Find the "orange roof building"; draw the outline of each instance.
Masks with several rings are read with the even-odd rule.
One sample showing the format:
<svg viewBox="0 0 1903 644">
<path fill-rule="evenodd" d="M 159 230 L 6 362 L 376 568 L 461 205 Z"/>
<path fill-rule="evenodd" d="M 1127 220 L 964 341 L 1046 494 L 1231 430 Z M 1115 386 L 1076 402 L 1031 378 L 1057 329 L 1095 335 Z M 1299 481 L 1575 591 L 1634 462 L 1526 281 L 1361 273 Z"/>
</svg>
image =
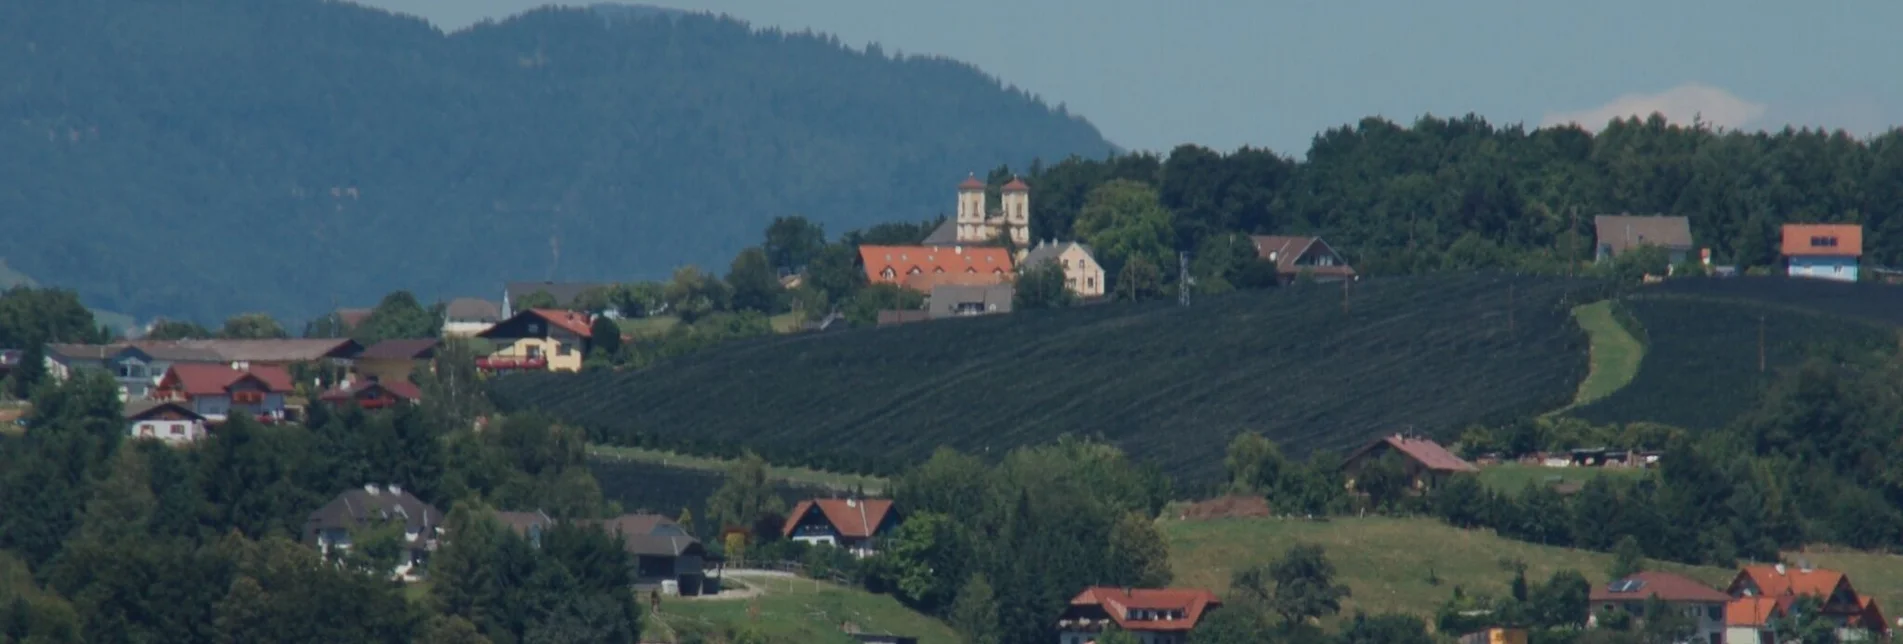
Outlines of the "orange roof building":
<svg viewBox="0 0 1903 644">
<path fill-rule="evenodd" d="M 894 246 L 862 245 L 859 249 L 862 264 L 870 284 L 894 284 L 910 289 L 925 291 L 938 284 L 989 285 L 1010 282 L 1015 274 L 1011 254 L 1005 248 L 978 246 Z"/>
<path fill-rule="evenodd" d="M 1121 630 L 1136 633 L 1186 633 L 1192 630 L 1210 610 L 1221 606 L 1221 601 L 1210 590 L 1173 588 L 1159 589 L 1092 587 L 1084 590 L 1072 600 L 1057 625 L 1060 632 L 1066 635 L 1063 641 L 1071 641 L 1070 635 L 1078 635 L 1078 639 L 1086 639 L 1112 625 Z"/>
<path fill-rule="evenodd" d="M 1815 568 L 1803 563 L 1794 568 L 1783 564 L 1746 566 L 1740 570 L 1727 589 L 1727 594 L 1735 598 L 1726 607 L 1726 624 L 1729 629 L 1768 629 L 1772 620 L 1787 615 L 1797 599 L 1810 596 L 1820 602 L 1819 611 L 1846 629 L 1865 629 L 1881 633 L 1888 633 L 1888 625 L 1880 607 L 1873 598 L 1860 595 L 1846 574 L 1839 571 Z"/>
<path fill-rule="evenodd" d="M 827 544 L 846 549 L 861 557 L 868 556 L 877 552 L 876 541 L 898 526 L 899 515 L 890 499 L 811 499 L 802 501 L 789 513 L 783 528 L 783 536 L 789 539 L 814 544 Z"/>
<path fill-rule="evenodd" d="M 1786 257 L 1788 276 L 1853 282 L 1858 281 L 1858 266 L 1862 251 L 1862 226 L 1851 224 L 1785 224 L 1782 230 L 1781 254 Z"/>
</svg>

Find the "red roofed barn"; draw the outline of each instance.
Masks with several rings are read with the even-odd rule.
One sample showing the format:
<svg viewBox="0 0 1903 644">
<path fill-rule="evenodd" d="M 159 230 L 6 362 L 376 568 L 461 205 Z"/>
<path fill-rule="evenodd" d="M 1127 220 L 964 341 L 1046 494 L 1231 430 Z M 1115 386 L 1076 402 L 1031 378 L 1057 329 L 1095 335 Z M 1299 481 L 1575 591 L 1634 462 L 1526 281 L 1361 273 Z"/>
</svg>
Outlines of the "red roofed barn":
<svg viewBox="0 0 1903 644">
<path fill-rule="evenodd" d="M 783 530 L 783 536 L 789 539 L 813 544 L 828 544 L 849 550 L 862 557 L 876 553 L 875 541 L 897 527 L 900 518 L 889 499 L 847 499 L 814 499 L 802 501 L 789 514 Z"/>
<path fill-rule="evenodd" d="M 1406 475 L 1416 489 L 1425 489 L 1433 486 L 1449 475 L 1479 472 L 1476 466 L 1456 456 L 1434 441 L 1416 436 L 1395 434 L 1374 441 L 1350 454 L 1345 459 L 1341 469 L 1347 474 L 1349 487 L 1353 488 L 1355 475 L 1367 466 L 1391 455 L 1399 458 Z"/>
<path fill-rule="evenodd" d="M 1118 630 L 1134 634 L 1146 644 L 1182 644 L 1207 611 L 1220 607 L 1221 602 L 1212 592 L 1204 589 L 1140 589 L 1093 587 L 1086 589 L 1074 598 L 1057 624 L 1062 644 L 1082 644 L 1093 641 L 1105 628 L 1114 624 Z"/>
<path fill-rule="evenodd" d="M 282 366 L 258 365 L 242 371 L 223 364 L 205 363 L 175 363 L 162 377 L 153 396 L 154 400 L 180 402 L 191 411 L 211 421 L 223 421 L 231 414 L 251 415 L 267 422 L 283 420 L 286 395 L 293 391 L 291 375 Z"/>
</svg>

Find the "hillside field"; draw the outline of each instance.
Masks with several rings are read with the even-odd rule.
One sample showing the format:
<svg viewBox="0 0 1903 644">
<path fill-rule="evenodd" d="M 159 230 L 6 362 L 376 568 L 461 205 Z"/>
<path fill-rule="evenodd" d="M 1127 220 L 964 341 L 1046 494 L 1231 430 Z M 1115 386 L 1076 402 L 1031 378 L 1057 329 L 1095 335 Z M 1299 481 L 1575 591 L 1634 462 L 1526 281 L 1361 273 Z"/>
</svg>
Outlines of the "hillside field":
<svg viewBox="0 0 1903 644">
<path fill-rule="evenodd" d="M 736 580 L 758 592 L 754 598 L 704 599 L 663 598 L 658 614 L 643 614 L 643 642 L 680 642 L 680 633 L 701 628 L 731 626 L 737 629 L 753 628 L 773 644 L 848 644 L 857 641 L 840 630 L 843 623 L 851 621 L 863 632 L 884 633 L 916 637 L 921 644 L 955 644 L 960 640 L 946 624 L 908 609 L 892 597 L 805 579 L 750 576 L 729 578 L 730 584 Z"/>
<path fill-rule="evenodd" d="M 743 341 L 629 373 L 524 374 L 492 381 L 491 396 L 506 410 L 538 408 L 588 428 L 596 442 L 657 447 L 702 454 L 733 454 L 744 444 L 778 464 L 798 464 L 836 471 L 889 472 L 945 446 L 973 452 L 994 452 L 1071 435 L 1098 436 L 1190 483 L 1219 479 L 1223 450 L 1233 435 L 1260 430 L 1297 456 L 1319 449 L 1339 450 L 1406 427 L 1429 433 L 1553 409 L 1568 404 L 1586 370 L 1586 337 L 1569 314 L 1573 305 L 1599 291 L 1596 281 L 1477 275 L 1370 279 L 1351 287 L 1320 285 L 1202 298 L 1186 309 L 1171 302 L 1117 304 Z"/>
<path fill-rule="evenodd" d="M 1862 319 L 1892 326 L 1903 325 L 1903 287 L 1869 282 L 1851 283 L 1774 276 L 1719 279 L 1673 279 L 1643 288 L 1640 293 L 1646 295 L 1667 295 L 1681 297 L 1754 303 Z"/>
</svg>

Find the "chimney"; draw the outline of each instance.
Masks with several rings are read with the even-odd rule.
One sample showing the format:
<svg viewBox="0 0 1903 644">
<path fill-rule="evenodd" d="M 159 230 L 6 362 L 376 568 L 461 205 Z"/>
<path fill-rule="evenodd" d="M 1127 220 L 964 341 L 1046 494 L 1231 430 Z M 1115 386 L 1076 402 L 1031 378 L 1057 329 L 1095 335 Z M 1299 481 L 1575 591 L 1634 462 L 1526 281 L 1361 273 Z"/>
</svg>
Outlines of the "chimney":
<svg viewBox="0 0 1903 644">
<path fill-rule="evenodd" d="M 367 494 L 374 496 L 380 494 L 380 491 L 377 485 L 373 483 L 366 483 L 363 488 Z"/>
<path fill-rule="evenodd" d="M 402 489 L 396 484 L 388 484 L 386 487 L 388 491 L 392 494 L 399 495 L 402 493 Z"/>
<path fill-rule="evenodd" d="M 1777 563 L 1774 567 L 1774 569 L 1778 575 L 1784 575 L 1788 572 L 1785 564 L 1781 563 Z"/>
<path fill-rule="evenodd" d="M 846 500 L 846 504 L 849 508 L 858 506 L 855 498 L 849 496 Z"/>
</svg>

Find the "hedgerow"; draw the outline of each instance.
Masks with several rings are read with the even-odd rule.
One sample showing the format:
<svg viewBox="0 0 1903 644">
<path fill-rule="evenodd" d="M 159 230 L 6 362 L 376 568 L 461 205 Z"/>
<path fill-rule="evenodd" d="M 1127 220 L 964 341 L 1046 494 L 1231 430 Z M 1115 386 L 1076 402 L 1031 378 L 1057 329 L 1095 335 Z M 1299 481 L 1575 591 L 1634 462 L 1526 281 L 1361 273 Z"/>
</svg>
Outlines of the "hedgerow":
<svg viewBox="0 0 1903 644">
<path fill-rule="evenodd" d="M 1297 456 L 1318 449 L 1340 450 L 1400 429 L 1433 432 L 1519 417 L 1565 405 L 1587 368 L 1586 338 L 1570 317 L 1571 306 L 1605 296 L 1604 283 L 1561 278 L 1496 275 L 1444 275 L 1366 280 L 1350 287 L 1321 284 L 1197 299 L 1188 309 L 1171 302 L 1108 305 L 785 337 L 724 347 L 631 373 L 523 374 L 492 381 L 491 396 L 504 410 L 538 408 L 589 429 L 593 440 L 718 455 L 753 449 L 771 462 L 887 475 L 943 446 L 992 454 L 1069 435 L 1101 438 L 1189 484 L 1220 479 L 1224 447 L 1239 432 L 1260 431 Z"/>
</svg>

